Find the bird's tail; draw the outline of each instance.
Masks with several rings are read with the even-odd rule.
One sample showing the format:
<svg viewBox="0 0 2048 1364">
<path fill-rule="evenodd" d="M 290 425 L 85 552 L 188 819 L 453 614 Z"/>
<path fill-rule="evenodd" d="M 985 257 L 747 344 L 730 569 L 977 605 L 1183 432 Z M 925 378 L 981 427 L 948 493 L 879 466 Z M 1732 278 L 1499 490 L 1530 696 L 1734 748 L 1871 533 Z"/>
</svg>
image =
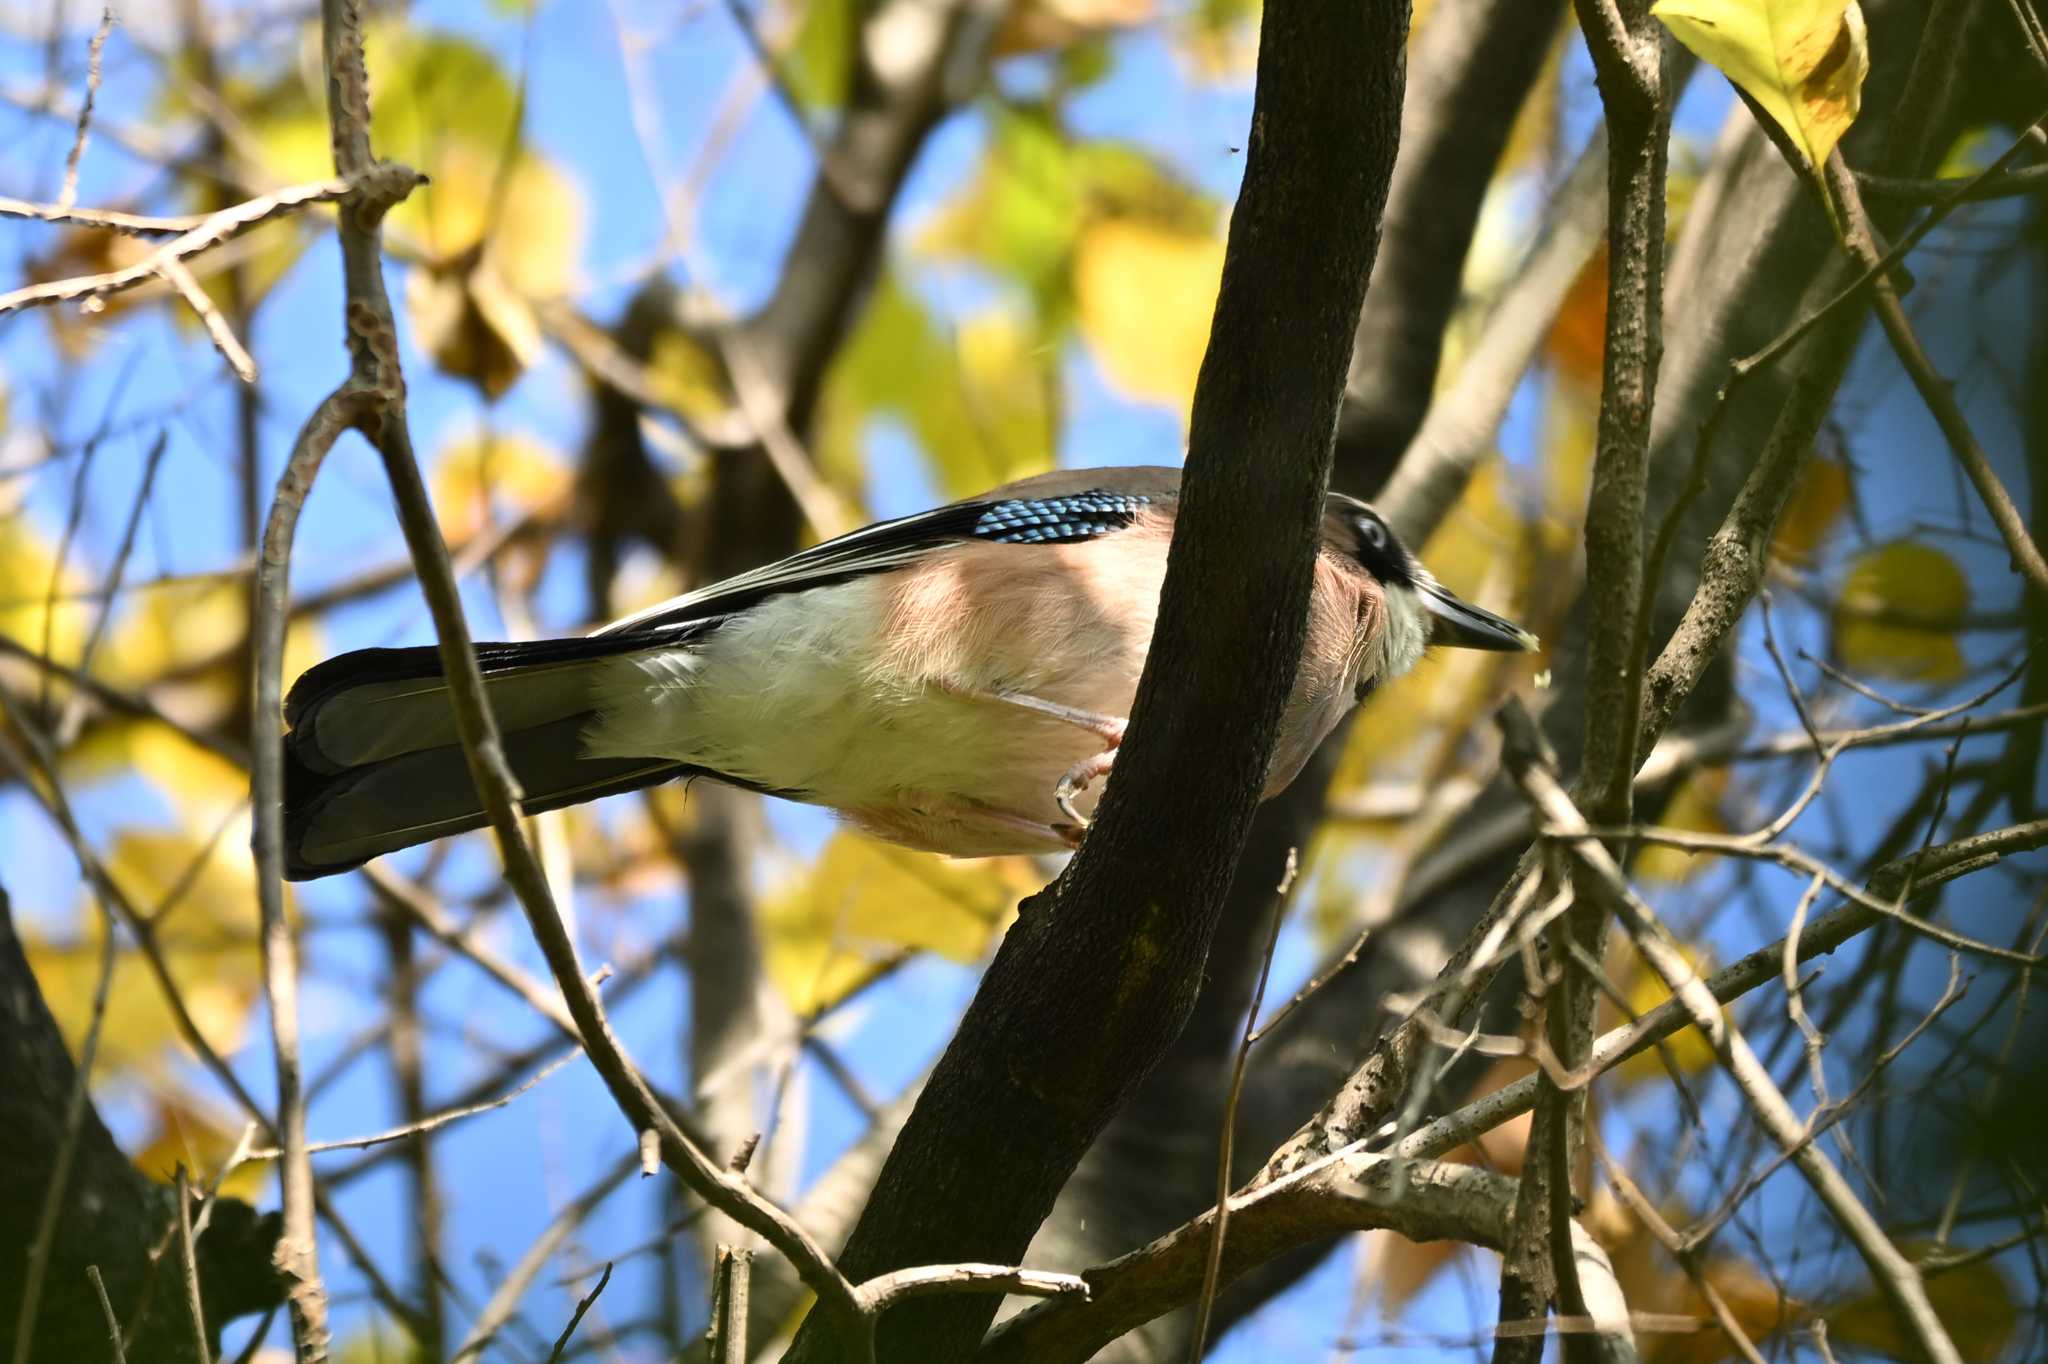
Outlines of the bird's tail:
<svg viewBox="0 0 2048 1364">
<path fill-rule="evenodd" d="M 486 822 L 457 734 L 437 651 L 434 647 L 360 650 L 325 661 L 299 678 L 286 701 L 285 861 L 287 879 L 304 880 L 351 869 L 380 854 L 482 826 Z M 524 791 L 523 810 L 532 814 L 662 782 L 692 769 L 666 758 L 583 757 L 582 733 L 595 717 L 592 681 L 606 659 L 636 647 L 615 637 L 599 637 L 476 646 L 509 765 Z"/>
</svg>

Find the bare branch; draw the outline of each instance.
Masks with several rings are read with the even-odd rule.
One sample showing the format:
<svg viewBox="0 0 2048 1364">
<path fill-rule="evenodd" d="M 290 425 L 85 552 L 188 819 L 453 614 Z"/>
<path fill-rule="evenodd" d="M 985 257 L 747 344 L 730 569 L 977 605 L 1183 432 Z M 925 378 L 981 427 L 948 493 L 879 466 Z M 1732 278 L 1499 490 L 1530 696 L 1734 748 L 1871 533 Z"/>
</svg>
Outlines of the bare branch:
<svg viewBox="0 0 2048 1364">
<path fill-rule="evenodd" d="M 2032 539 L 2022 513 L 1998 477 L 1955 397 L 1953 385 L 1937 373 L 1904 312 L 1890 277 L 1880 274 L 1874 280 L 1876 312 L 1894 351 L 1980 497 L 2011 554 L 2013 564 L 2037 593 L 2048 595 L 2048 562 Z M 1881 258 L 1871 234 L 1854 179 L 1849 174 L 1838 152 L 1831 155 L 1826 168 L 1828 185 L 1841 204 L 1846 245 L 1867 270 L 1875 271 Z"/>
<path fill-rule="evenodd" d="M 118 270 L 25 287 L 0 296 L 0 315 L 31 307 L 109 296 L 142 285 L 161 274 L 165 262 L 182 264 L 275 217 L 310 204 L 340 201 L 356 189 L 347 178 L 295 186 L 252 199 L 212 214 L 134 264 Z M 364 192 L 377 192 L 367 185 Z"/>
<path fill-rule="evenodd" d="M 188 232 L 204 224 L 209 216 L 205 214 L 173 215 L 141 215 L 116 210 L 63 207 L 0 196 L 0 217 L 14 217 L 46 222 L 101 228 L 136 235 L 176 235 Z"/>
<path fill-rule="evenodd" d="M 1364 1151 L 1362 1142 L 1315 1161 L 1274 1181 L 1241 1191 L 1230 1199 L 1231 1227 L 1220 1277 L 1225 1284 L 1284 1251 L 1345 1231 L 1388 1228 L 1414 1241 L 1452 1239 L 1495 1249 L 1506 1244 L 1515 1190 L 1512 1180 L 1467 1166 L 1403 1160 Z M 1216 1213 L 1213 1209 L 1139 1249 L 1085 1273 L 1090 1298 L 1057 1301 L 1030 1308 L 998 1326 L 975 1357 L 982 1364 L 1079 1364 L 1122 1333 L 1191 1300 L 1201 1291 Z"/>
<path fill-rule="evenodd" d="M 1199 1364 L 1218 1287 L 1228 1217 L 1231 1168 L 1238 1105 L 1242 1095 L 1246 1068 L 1289 893 L 1298 869 L 1298 855 L 1291 849 L 1280 884 L 1276 887 L 1269 931 L 1235 1060 L 1222 1125 L 1217 1166 L 1216 1217 L 1188 1357 L 1191 1364 Z"/>
<path fill-rule="evenodd" d="M 100 82 L 102 52 L 112 26 L 114 17 L 111 8 L 103 8 L 101 16 L 89 45 L 86 91 L 79 110 L 73 142 L 67 158 L 58 204 L 59 210 L 68 210 L 75 203 L 79 170 L 88 141 L 94 104 Z"/>
<path fill-rule="evenodd" d="M 195 1352 L 201 1364 L 211 1364 L 211 1351 L 202 1302 L 190 1207 L 190 1192 L 185 1171 L 181 1165 L 176 1172 L 174 1191 L 176 1202 L 176 1228 L 185 1297 L 194 1339 Z"/>
<path fill-rule="evenodd" d="M 940 1294 L 1003 1293 L 1042 1298 L 1076 1297 L 1085 1300 L 1091 1289 L 1080 1276 L 1019 1268 L 969 1263 L 918 1267 L 888 1272 L 862 1284 L 858 1291 L 861 1300 L 874 1318 L 892 1306 L 909 1298 Z"/>
<path fill-rule="evenodd" d="M 364 187 L 338 217 L 346 287 L 351 376 L 322 409 L 363 429 L 379 451 L 436 629 L 459 737 L 505 864 L 507 876 L 562 993 L 580 1039 L 628 1122 L 697 1193 L 767 1240 L 792 1261 L 832 1317 L 855 1332 L 861 1315 L 851 1285 L 812 1237 L 735 1173 L 724 1169 L 699 1150 L 651 1092 L 615 1037 L 552 897 L 545 876 L 519 826 L 519 788 L 509 769 L 486 697 L 448 557 L 411 448 L 391 305 L 384 286 L 378 227 L 392 192 L 407 192 L 419 180 L 415 172 L 371 159 L 360 9 L 356 0 L 323 0 L 323 35 L 328 77 L 328 112 L 337 170 L 345 183 Z M 265 867 L 259 881 L 266 896 L 279 894 L 282 860 L 277 795 L 281 794 L 282 748 L 277 728 L 279 655 L 266 653 L 258 689 L 259 777 L 274 779 L 259 845 Z M 285 597 L 280 586 L 268 599 L 263 634 L 281 639 Z M 295 516 L 282 497 L 273 515 Z"/>
<path fill-rule="evenodd" d="M 1754 1115 L 1784 1150 L 1864 1259 L 1902 1326 L 1921 1352 L 1938 1364 L 1961 1364 L 1961 1357 L 1933 1309 L 1916 1268 L 1897 1250 L 1827 1157 L 1820 1151 L 1738 1030 L 1727 1022 L 1700 976 L 1667 937 L 1654 915 L 1628 885 L 1625 875 L 1582 817 L 1568 794 L 1536 756 L 1533 723 L 1512 705 L 1502 711 L 1502 724 L 1510 733 L 1509 768 L 1530 799 L 1553 824 L 1572 833 L 1571 852 L 1596 880 L 1608 903 L 1618 911 L 1637 948 L 1711 1044 Z"/>
</svg>

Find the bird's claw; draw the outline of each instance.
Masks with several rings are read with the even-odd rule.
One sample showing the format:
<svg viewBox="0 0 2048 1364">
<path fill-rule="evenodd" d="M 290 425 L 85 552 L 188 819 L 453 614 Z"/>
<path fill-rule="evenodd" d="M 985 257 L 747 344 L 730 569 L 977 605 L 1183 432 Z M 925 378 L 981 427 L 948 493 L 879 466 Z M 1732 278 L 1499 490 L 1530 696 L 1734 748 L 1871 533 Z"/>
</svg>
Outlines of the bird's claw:
<svg viewBox="0 0 2048 1364">
<path fill-rule="evenodd" d="M 1086 789 L 1096 777 L 1106 774 L 1114 764 L 1115 748 L 1113 744 L 1109 749 L 1078 762 L 1065 773 L 1055 786 L 1054 795 L 1055 803 L 1074 825 L 1085 831 L 1092 821 L 1080 812 L 1074 802 L 1074 798 Z"/>
</svg>

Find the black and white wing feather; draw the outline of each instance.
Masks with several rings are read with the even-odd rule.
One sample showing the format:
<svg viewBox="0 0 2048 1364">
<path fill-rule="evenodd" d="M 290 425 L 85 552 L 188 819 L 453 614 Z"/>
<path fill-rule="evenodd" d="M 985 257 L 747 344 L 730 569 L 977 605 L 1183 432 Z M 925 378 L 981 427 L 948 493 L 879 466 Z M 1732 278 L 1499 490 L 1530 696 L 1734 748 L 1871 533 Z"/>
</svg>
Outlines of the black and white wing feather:
<svg viewBox="0 0 2048 1364">
<path fill-rule="evenodd" d="M 911 564 L 938 548 L 967 541 L 1012 544 L 1053 544 L 1085 541 L 1128 526 L 1151 499 L 1145 495 L 1094 489 L 1058 496 L 974 499 L 870 525 L 767 565 L 658 604 L 601 628 L 592 638 L 650 634 L 730 616 L 774 595 L 823 586 Z"/>
</svg>

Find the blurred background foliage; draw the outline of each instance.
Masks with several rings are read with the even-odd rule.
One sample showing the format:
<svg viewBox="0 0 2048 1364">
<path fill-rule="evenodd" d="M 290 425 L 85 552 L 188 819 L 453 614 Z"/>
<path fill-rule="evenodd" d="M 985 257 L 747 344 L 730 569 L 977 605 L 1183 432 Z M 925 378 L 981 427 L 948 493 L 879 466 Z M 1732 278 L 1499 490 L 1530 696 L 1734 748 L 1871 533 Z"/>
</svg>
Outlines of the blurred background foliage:
<svg viewBox="0 0 2048 1364">
<path fill-rule="evenodd" d="M 480 637 L 572 632 L 787 548 L 774 518 L 733 515 L 734 463 L 781 470 L 756 501 L 801 506 L 805 540 L 1055 466 L 1177 462 L 1242 159 L 1258 13 L 1250 0 L 1020 0 L 978 8 L 988 52 L 929 122 L 901 186 L 835 173 L 876 6 L 841 0 L 706 3 L 429 0 L 376 7 L 368 38 L 376 148 L 430 178 L 390 219 L 416 432 Z M 123 933 L 92 1067 L 95 1100 L 145 1171 L 221 1171 L 244 1126 L 224 1073 L 268 1096 L 246 803 L 248 569 L 257 515 L 298 422 L 344 366 L 335 251 L 325 209 L 274 220 L 203 258 L 200 282 L 263 367 L 256 386 L 237 386 L 188 310 L 161 287 L 0 319 L 0 685 L 8 694 L 0 862 L 43 994 L 75 1046 L 89 1025 L 107 924 L 78 870 L 90 858 L 147 933 Z M 840 833 L 815 812 L 697 788 L 615 800 L 541 819 L 543 849 L 636 1056 L 661 1083 L 770 1136 L 759 1179 L 785 1201 L 805 1198 L 935 1054 L 1014 907 L 1052 868 L 1026 859 L 948 863 Z M 1771 547 L 1774 623 L 1824 725 L 1955 703 L 2023 663 L 2031 636 L 2004 556 L 1882 354 L 1860 358 Z M 545 1024 L 465 953 L 401 926 L 405 895 L 431 896 L 457 941 L 537 973 L 484 841 L 470 837 L 299 892 L 314 1137 L 344 1138 L 512 1086 L 556 1045 Z M 575 1067 L 512 1106 L 437 1134 L 429 1152 L 323 1168 L 352 1246 L 322 1245 L 350 1360 L 450 1353 L 540 1229 L 632 1144 Z M 330 174 L 312 7 L 298 0 L 117 2 L 77 201 L 152 214 L 198 213 Z M 1377 695 L 1350 731 L 1275 965 L 1278 1000 L 1385 915 L 1418 859 L 1451 839 L 1494 766 L 1487 713 L 1505 689 L 1542 700 L 1554 657 L 1451 654 Z M 1554 640 L 1571 632 L 1603 350 L 1605 252 L 1594 251 L 1556 312 L 1485 462 L 1420 552 L 1444 581 Z M 1910 1357 L 1839 1246 L 1800 1251 L 1799 1191 L 1771 1175 L 1721 1238 L 1682 1267 L 1604 1185 L 1590 1210 L 1639 1312 L 1700 1314 L 1699 1275 L 1777 1359 L 1810 1351 L 1817 1319 L 1840 1357 Z M 1914 257 L 1924 323 L 2015 487 L 2042 473 L 2040 207 L 2022 199 L 1963 213 Z M 1372 1236 L 1219 1344 L 1228 1360 L 1405 1340 L 1409 1357 L 1464 1356 L 1492 1322 L 1490 1260 Z M 491 1349 L 537 1359 L 601 1262 L 621 1271 L 584 1335 L 651 1359 L 702 1326 L 702 1273 L 665 1197 L 643 1191 L 588 1212 Z M 364 453 L 345 448 L 308 505 L 285 676 L 338 649 L 428 637 L 394 524 Z M 1438 388 L 1451 383 L 1545 224 L 1545 208 L 1599 114 L 1582 43 L 1564 23 L 1494 171 L 1447 330 Z M 1680 1227 L 1709 1214 L 1741 1179 L 1708 1049 L 1688 1035 L 1609 1076 L 1596 1094 L 1603 1142 Z M 0 9 L 0 192 L 48 200 L 61 180 L 96 11 L 60 1 Z M 1744 862 L 1653 847 L 1632 868 L 1704 963 L 1777 937 L 1797 889 Z M 1973 1361 L 2040 1357 L 2038 1189 L 1984 1224 L 2033 1226 L 2033 1245 L 1940 1275 L 1937 1301 Z M 1865 756 L 1794 831 L 1836 857 L 1861 857 L 1944 759 L 1933 747 Z M 1702 766 L 1670 794 L 1661 822 L 1711 834 L 1759 827 L 1805 779 L 1785 758 Z M 151 241 L 95 228 L 8 221 L 0 232 L 8 280 L 26 283 L 131 266 Z M 786 259 L 811 191 L 883 214 L 871 280 L 802 281 Z M 1679 104 L 1670 205 L 1675 239 L 1732 103 L 1725 83 L 1699 77 Z M 1737 727 L 1758 745 L 1799 725 L 1752 618 L 1736 652 Z M 757 323 L 797 289 L 853 291 L 843 321 L 790 348 Z M 743 901 L 756 941 L 716 958 L 698 910 L 720 874 Z M 1992 938 L 2041 921 L 2042 867 L 2000 870 Z M 1926 1045 L 1976 1057 L 1975 1029 L 2012 1015 L 2012 989 L 1988 985 Z M 1647 1358 L 1705 1363 L 1728 1351 L 1714 1331 L 1646 1337 Z M 1892 962 L 1890 972 L 1886 1024 L 1913 1017 L 1924 971 Z M 753 1039 L 703 1074 L 713 1003 Z M 1848 1076 L 1899 1029 L 1839 1022 Z M 1465 1156 L 1515 1173 L 1524 1129 L 1511 1123 Z M 1916 1086 L 1966 1085 L 1968 1066 L 1907 1058 Z M 1662 997 L 1619 953 L 1609 967 L 1636 1011 Z M 1960 139 L 1947 169 L 1981 166 L 2006 134 Z M 261 1161 L 241 1164 L 225 1191 L 274 1199 Z M 764 421 L 748 393 L 815 383 Z M 1972 1157 L 1984 1171 L 2043 1167 L 2008 1146 Z M 2010 801 L 2031 803 L 2039 744 Z M 1481 1087 L 1527 1069 L 1503 1059 Z"/>
</svg>

